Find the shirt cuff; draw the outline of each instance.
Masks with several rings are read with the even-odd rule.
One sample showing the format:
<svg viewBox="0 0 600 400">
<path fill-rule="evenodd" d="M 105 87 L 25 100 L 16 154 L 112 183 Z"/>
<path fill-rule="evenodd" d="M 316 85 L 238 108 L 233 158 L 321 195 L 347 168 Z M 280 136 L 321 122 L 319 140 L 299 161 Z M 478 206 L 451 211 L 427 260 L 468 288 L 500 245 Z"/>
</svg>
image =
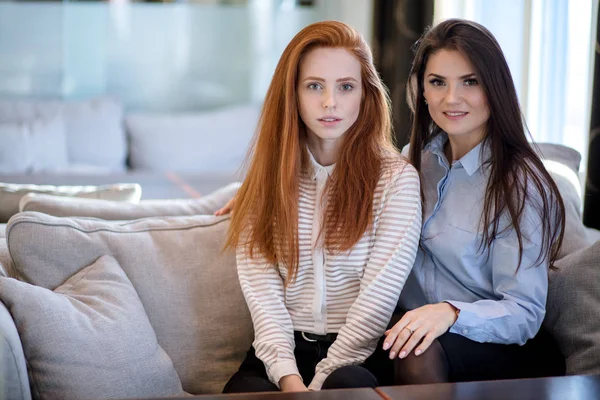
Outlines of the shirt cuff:
<svg viewBox="0 0 600 400">
<path fill-rule="evenodd" d="M 267 374 L 271 382 L 281 389 L 279 383 L 280 379 L 285 376 L 290 375 L 298 375 L 302 379 L 297 366 L 296 362 L 293 360 L 283 360 L 285 361 L 274 362 L 267 370 Z"/>
<path fill-rule="evenodd" d="M 321 388 L 325 380 L 328 376 L 328 374 L 321 372 L 320 372 L 316 374 L 315 375 L 312 381 L 308 387 L 309 390 L 314 391 L 319 391 Z"/>
<path fill-rule="evenodd" d="M 443 300 L 460 310 L 458 317 L 454 324 L 450 328 L 449 333 L 458 334 L 471 340 L 476 342 L 485 343 L 489 342 L 507 344 L 512 344 L 508 341 L 501 341 L 489 332 L 489 319 L 496 316 L 490 315 L 481 316 L 477 311 L 479 311 L 477 306 L 472 303 L 468 303 L 460 301 L 455 301 Z"/>
</svg>

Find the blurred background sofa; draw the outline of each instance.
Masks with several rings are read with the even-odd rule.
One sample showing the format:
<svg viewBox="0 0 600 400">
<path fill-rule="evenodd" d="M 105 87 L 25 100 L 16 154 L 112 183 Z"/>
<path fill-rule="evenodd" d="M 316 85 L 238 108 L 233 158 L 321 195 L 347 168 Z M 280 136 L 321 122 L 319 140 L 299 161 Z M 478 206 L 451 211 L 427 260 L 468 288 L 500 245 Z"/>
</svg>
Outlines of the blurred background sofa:
<svg viewBox="0 0 600 400">
<path fill-rule="evenodd" d="M 4 223 L 17 211 L 20 198 L 29 192 L 102 199 L 119 200 L 135 203 L 142 199 L 195 198 L 232 182 L 239 181 L 243 175 L 243 162 L 258 120 L 260 104 L 248 104 L 223 107 L 214 110 L 179 113 L 125 113 L 121 104 L 113 99 L 103 97 L 80 101 L 0 100 L 0 222 Z"/>
</svg>

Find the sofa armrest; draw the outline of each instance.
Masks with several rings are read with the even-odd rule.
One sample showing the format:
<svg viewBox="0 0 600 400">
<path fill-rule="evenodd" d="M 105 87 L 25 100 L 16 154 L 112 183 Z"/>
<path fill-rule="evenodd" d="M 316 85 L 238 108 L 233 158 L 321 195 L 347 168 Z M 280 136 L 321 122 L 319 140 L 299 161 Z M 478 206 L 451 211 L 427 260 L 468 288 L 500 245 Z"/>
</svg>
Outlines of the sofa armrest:
<svg viewBox="0 0 600 400">
<path fill-rule="evenodd" d="M 209 215 L 225 205 L 236 193 L 240 185 L 239 183 L 232 183 L 200 198 L 186 199 L 142 200 L 137 204 L 96 199 L 76 198 L 69 198 L 39 194 L 29 194 L 23 197 L 20 203 L 20 211 L 34 211 L 59 217 L 89 217 L 107 220 L 129 220 L 152 217 L 175 216 Z"/>
</svg>

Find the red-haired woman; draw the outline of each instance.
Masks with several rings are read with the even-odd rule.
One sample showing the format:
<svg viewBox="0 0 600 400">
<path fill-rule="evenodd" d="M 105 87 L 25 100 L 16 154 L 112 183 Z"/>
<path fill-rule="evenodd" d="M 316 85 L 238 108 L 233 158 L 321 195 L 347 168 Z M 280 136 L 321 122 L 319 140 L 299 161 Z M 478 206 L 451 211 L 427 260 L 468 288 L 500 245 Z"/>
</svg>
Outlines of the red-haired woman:
<svg viewBox="0 0 600 400">
<path fill-rule="evenodd" d="M 419 178 L 414 168 L 395 149 L 391 142 L 390 109 L 387 93 L 374 67 L 370 50 L 361 35 L 343 23 L 328 21 L 310 25 L 297 34 L 285 49 L 276 69 L 264 103 L 246 177 L 236 196 L 236 209 L 231 218 L 228 245 L 236 248 L 239 280 L 254 323 L 255 340 L 239 370 L 226 385 L 224 392 L 317 390 L 338 387 L 376 386 L 378 382 L 367 361 L 377 347 L 382 357 L 387 357 L 377 344 L 388 324 L 400 293 L 415 259 L 421 224 L 421 207 Z"/>
</svg>

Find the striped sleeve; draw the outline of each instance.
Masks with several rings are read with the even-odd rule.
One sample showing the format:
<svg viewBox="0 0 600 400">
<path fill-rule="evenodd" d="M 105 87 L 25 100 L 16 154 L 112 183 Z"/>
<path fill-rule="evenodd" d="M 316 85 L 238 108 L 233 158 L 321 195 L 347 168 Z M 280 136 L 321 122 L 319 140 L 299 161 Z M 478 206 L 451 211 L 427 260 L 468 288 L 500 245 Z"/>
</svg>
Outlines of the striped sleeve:
<svg viewBox="0 0 600 400">
<path fill-rule="evenodd" d="M 329 349 L 327 357 L 317 364 L 315 377 L 308 387 L 312 390 L 319 390 L 329 374 L 340 367 L 361 364 L 373 353 L 379 339 L 386 329 L 405 281 L 413 265 L 417 251 L 421 226 L 421 205 L 419 176 L 412 165 L 406 164 L 391 180 L 382 200 L 382 210 L 376 223 L 375 237 L 371 253 L 360 282 L 360 293 L 349 309 L 345 323 L 338 332 L 337 338 Z"/>
<path fill-rule="evenodd" d="M 252 258 L 248 255 L 244 246 L 238 246 L 236 253 L 238 274 L 241 287 L 251 314 L 255 332 L 255 339 L 253 343 L 257 357 L 264 363 L 269 378 L 272 383 L 279 387 L 279 380 L 286 375 L 299 375 L 294 354 L 294 342 L 293 325 L 288 311 L 285 305 L 283 280 L 274 266 L 264 260 L 255 253 Z"/>
</svg>

